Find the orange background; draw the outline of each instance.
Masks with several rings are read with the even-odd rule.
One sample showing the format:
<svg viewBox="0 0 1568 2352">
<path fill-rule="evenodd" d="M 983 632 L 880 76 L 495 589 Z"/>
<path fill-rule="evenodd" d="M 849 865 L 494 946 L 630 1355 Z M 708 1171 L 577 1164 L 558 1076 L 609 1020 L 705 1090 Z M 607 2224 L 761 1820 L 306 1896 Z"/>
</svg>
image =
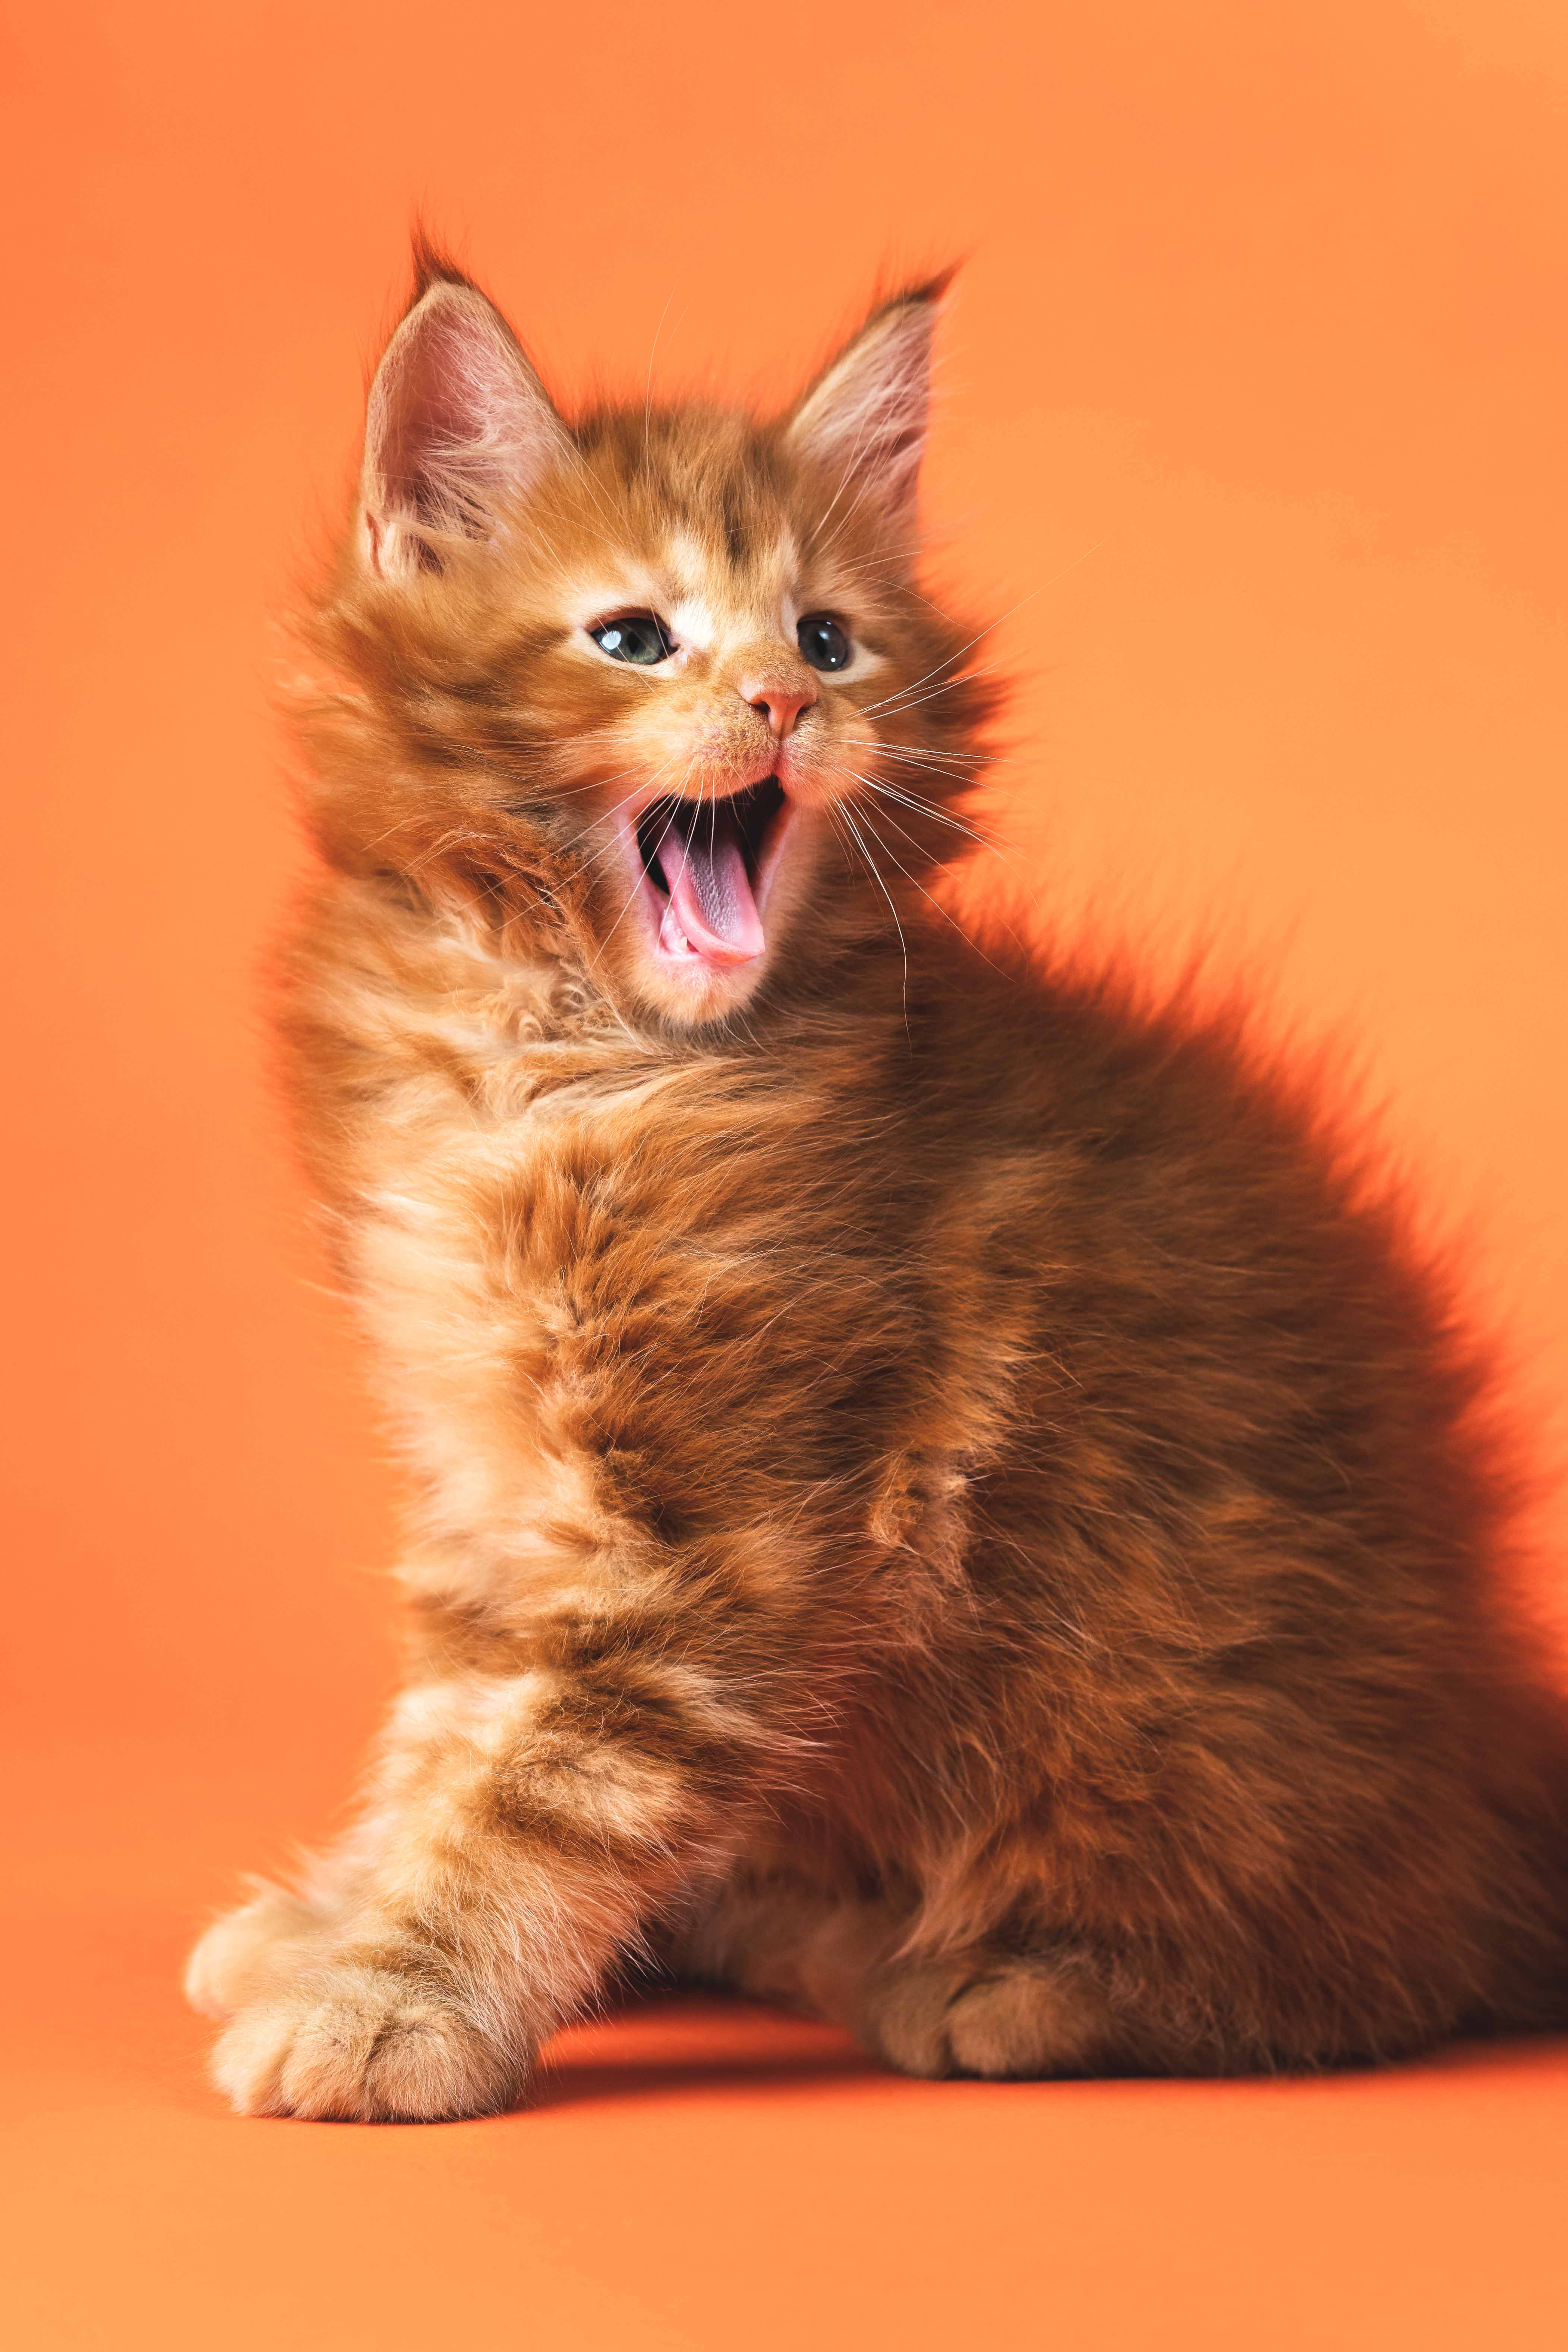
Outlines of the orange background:
<svg viewBox="0 0 1568 2352">
<path fill-rule="evenodd" d="M 1108 0 L 1051 7 L 879 0 L 742 15 L 708 0 L 615 7 L 55 1 L 5 32 L 6 798 L 0 952 L 7 971 L 9 1318 L 8 1900 L 9 2341 L 31 2347 L 746 2346 L 1557 2347 L 1568 2295 L 1564 2046 L 1462 2051 L 1391 2074 L 1265 2085 L 921 2086 L 872 2074 L 832 2034 L 720 2006 L 675 2008 L 569 2038 L 542 2109 L 484 2124 L 412 2131 L 235 2122 L 202 2084 L 204 2032 L 173 1987 L 203 1908 L 334 1822 L 394 1671 L 390 1489 L 345 1334 L 321 1286 L 267 1082 L 257 970 L 298 869 L 268 700 L 277 614 L 350 478 L 362 389 L 418 203 L 488 280 L 562 384 L 787 386 L 892 262 L 969 256 L 945 341 L 930 487 L 948 575 L 1006 620 L 1001 650 L 1023 677 L 1004 799 L 1012 871 L 1068 919 L 1095 908 L 1161 958 L 1197 922 L 1269 971 L 1281 1018 L 1351 1029 L 1434 1200 L 1470 1216 L 1478 1290 L 1511 1336 L 1543 1457 L 1568 1368 L 1564 665 L 1568 20 L 1557 0 Z"/>
</svg>

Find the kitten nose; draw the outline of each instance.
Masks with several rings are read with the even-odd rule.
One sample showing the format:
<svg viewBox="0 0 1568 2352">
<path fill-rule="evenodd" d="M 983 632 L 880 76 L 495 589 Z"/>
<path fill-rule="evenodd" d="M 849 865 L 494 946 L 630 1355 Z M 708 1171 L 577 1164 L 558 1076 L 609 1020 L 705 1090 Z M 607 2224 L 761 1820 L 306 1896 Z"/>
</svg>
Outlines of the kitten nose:
<svg viewBox="0 0 1568 2352">
<path fill-rule="evenodd" d="M 809 678 L 757 676 L 741 680 L 739 691 L 750 706 L 764 717 L 775 739 L 781 740 L 792 731 L 801 712 L 816 701 L 816 689 Z"/>
</svg>

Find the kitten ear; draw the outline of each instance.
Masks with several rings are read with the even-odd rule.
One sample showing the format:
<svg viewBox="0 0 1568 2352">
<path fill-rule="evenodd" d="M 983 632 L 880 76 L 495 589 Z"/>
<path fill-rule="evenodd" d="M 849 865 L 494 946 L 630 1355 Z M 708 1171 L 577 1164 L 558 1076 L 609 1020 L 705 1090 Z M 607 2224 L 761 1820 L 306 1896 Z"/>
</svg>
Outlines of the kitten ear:
<svg viewBox="0 0 1568 2352">
<path fill-rule="evenodd" d="M 875 310 L 863 327 L 797 402 L 785 425 L 785 440 L 797 453 L 847 481 L 856 478 L 863 500 L 874 501 L 900 519 L 910 518 L 929 418 L 932 338 L 940 304 L 954 273 L 951 272 L 902 291 Z"/>
<path fill-rule="evenodd" d="M 391 338 L 370 389 L 361 487 L 362 544 L 371 569 L 389 580 L 439 567 L 438 541 L 444 536 L 488 537 L 498 499 L 521 490 L 570 450 L 570 436 L 502 315 L 478 289 L 419 249 L 416 298 Z"/>
</svg>

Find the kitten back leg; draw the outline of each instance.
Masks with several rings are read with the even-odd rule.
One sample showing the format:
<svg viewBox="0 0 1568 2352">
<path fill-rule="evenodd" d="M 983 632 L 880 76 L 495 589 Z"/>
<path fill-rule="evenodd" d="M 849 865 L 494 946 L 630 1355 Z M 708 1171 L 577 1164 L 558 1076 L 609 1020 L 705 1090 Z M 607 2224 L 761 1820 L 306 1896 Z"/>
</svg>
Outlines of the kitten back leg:
<svg viewBox="0 0 1568 2352">
<path fill-rule="evenodd" d="M 899 2072 L 920 2076 L 1035 2077 L 1087 2071 L 1112 2047 L 1111 2020 L 1106 1996 L 1086 1957 L 1070 1947 L 1035 1958 L 1016 1957 L 986 1946 L 942 1958 L 903 1952 L 909 1913 L 890 1902 L 837 1894 L 781 1876 L 731 1885 L 670 1942 L 668 1963 L 682 1977 L 734 1990 L 845 2025 L 869 2053 Z"/>
<path fill-rule="evenodd" d="M 698 1913 L 664 1932 L 658 1957 L 678 1980 L 731 1990 L 837 2023 L 851 2023 L 872 1974 L 897 1948 L 905 1925 L 900 1912 L 890 1904 L 812 1885 L 786 1874 L 756 1876 L 747 1873 L 727 1885 Z"/>
</svg>

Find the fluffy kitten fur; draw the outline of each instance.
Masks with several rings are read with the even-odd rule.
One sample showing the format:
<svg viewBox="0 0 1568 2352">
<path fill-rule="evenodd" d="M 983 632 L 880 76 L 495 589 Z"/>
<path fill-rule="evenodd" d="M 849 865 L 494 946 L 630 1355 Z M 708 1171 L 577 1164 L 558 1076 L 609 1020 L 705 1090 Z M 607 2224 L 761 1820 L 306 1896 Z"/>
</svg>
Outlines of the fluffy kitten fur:
<svg viewBox="0 0 1568 2352">
<path fill-rule="evenodd" d="M 191 1998 L 226 2020 L 215 2076 L 242 2111 L 319 2117 L 451 2118 L 518 2102 L 545 2037 L 637 1969 L 738 1989 L 837 2018 L 895 2068 L 991 2076 L 1285 2068 L 1408 2053 L 1457 2028 L 1545 2026 L 1568 2015 L 1568 1840 L 1562 1719 L 1506 1610 L 1496 1570 L 1507 1503 L 1476 1418 L 1482 1377 L 1439 1284 L 1305 1095 L 1261 1068 L 1236 1028 L 962 936 L 927 891 L 955 849 L 988 708 L 960 629 L 921 592 L 915 494 L 938 284 L 898 293 L 782 419 L 638 404 L 563 421 L 500 315 L 461 274 L 429 254 L 374 383 L 355 521 L 316 612 L 309 818 L 324 872 L 289 955 L 280 1020 L 305 1150 L 411 1471 L 412 1662 L 358 1826 L 293 1894 L 268 1888 L 207 1934 L 190 1964 Z M 590 630 L 639 612 L 668 625 L 668 659 L 615 661 Z M 637 824 L 647 809 L 697 845 L 684 897 Z M 837 674 L 802 657 L 795 623 L 833 614 L 852 652 Z M 784 787 L 764 840 L 734 849 L 727 798 Z M 741 914 L 713 896 L 744 855 Z"/>
</svg>

